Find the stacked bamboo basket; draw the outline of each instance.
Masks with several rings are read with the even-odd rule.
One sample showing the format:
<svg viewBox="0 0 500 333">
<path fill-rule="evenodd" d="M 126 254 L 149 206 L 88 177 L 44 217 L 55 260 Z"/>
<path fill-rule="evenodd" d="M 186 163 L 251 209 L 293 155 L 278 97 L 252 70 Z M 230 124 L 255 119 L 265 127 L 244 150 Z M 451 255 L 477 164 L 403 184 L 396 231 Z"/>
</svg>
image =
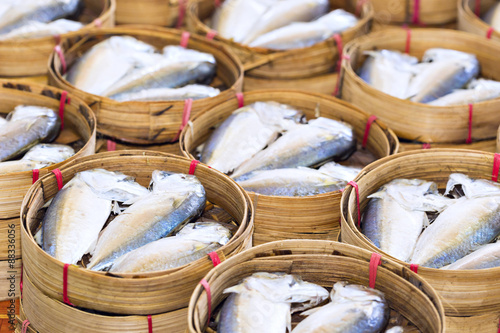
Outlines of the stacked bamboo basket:
<svg viewBox="0 0 500 333">
<path fill-rule="evenodd" d="M 143 24 L 163 26 L 173 26 L 177 24 L 180 11 L 187 1 L 179 0 L 143 0 L 139 1 L 135 0 L 116 0 L 116 23 L 120 25 L 127 24 Z"/>
<path fill-rule="evenodd" d="M 333 72 L 337 69 L 337 64 L 343 44 L 370 31 L 373 17 L 373 9 L 370 3 L 362 3 L 358 9 L 354 0 L 329 0 L 331 9 L 343 8 L 350 12 L 359 14 L 360 19 L 357 25 L 345 31 L 340 34 L 342 42 L 338 45 L 333 38 L 306 48 L 284 51 L 279 51 L 262 48 L 251 48 L 216 35 L 214 39 L 223 43 L 231 48 L 243 62 L 246 73 L 244 87 L 245 91 L 276 88 L 285 89 L 299 89 L 328 94 L 332 94 L 335 89 L 337 75 Z M 212 16 L 217 2 L 193 1 L 188 4 L 187 15 L 187 23 L 189 30 L 204 36 L 213 31 L 205 23 L 206 19 Z"/>
<path fill-rule="evenodd" d="M 56 45 L 63 39 L 74 34 L 73 32 L 59 36 L 31 39 L 20 39 L 0 42 L 0 77 L 19 77 L 42 83 L 46 83 L 47 67 L 47 62 Z M 79 21 L 87 25 L 76 33 L 83 33 L 97 27 L 110 27 L 114 26 L 115 0 L 83 0 L 84 6 L 84 10 L 78 18 Z"/>
<path fill-rule="evenodd" d="M 498 282 L 500 268 L 473 270 L 445 270 L 422 267 L 418 267 L 418 274 L 434 287 L 442 299 L 446 314 L 447 332 L 495 332 L 498 328 L 500 308 L 500 286 Z M 361 213 L 365 209 L 368 202 L 367 196 L 375 192 L 384 184 L 394 179 L 401 178 L 411 179 L 416 178 L 436 182 L 441 190 L 445 188 L 450 174 L 456 172 L 466 174 L 472 178 L 478 178 L 491 180 L 494 167 L 494 154 L 469 150 L 445 149 L 437 149 L 421 152 L 407 152 L 379 160 L 363 170 L 356 179 L 359 189 L 359 200 Z M 342 217 L 342 242 L 358 246 L 367 250 L 381 253 L 384 258 L 389 258 L 409 268 L 410 264 L 396 259 L 378 249 L 357 227 L 358 215 L 356 194 L 353 188 L 349 187 L 344 191 L 341 203 Z"/>
<path fill-rule="evenodd" d="M 21 204 L 24 196 L 33 182 L 33 173 L 29 171 L 0 175 L 0 300 L 4 300 L 19 297 L 19 287 L 21 268 L 21 241 L 20 218 Z M 46 175 L 54 169 L 73 162 L 76 158 L 93 154 L 95 146 L 96 126 L 95 116 L 91 110 L 84 102 L 70 94 L 68 101 L 64 108 L 64 128 L 54 142 L 70 145 L 75 149 L 76 154 L 65 161 L 39 170 L 39 176 Z M 62 91 L 52 87 L 5 80 L 0 80 L 0 98 L 2 102 L 0 108 L 0 113 L 4 115 L 13 110 L 16 106 L 24 104 L 41 106 L 59 110 Z M 11 274 L 15 274 L 15 281 L 9 281 Z M 9 245 L 14 245 L 12 249 Z"/>
<path fill-rule="evenodd" d="M 356 247 L 330 241 L 290 240 L 269 243 L 259 246 L 238 255 L 221 264 L 204 277 L 211 289 L 211 299 L 207 299 L 207 294 L 201 285 L 197 286 L 190 300 L 188 317 L 189 333 L 204 333 L 207 324 L 209 307 L 213 309 L 219 308 L 225 297 L 222 292 L 226 288 L 236 285 L 244 278 L 256 272 L 280 272 L 299 276 L 305 281 L 315 283 L 330 289 L 336 281 L 344 281 L 369 286 L 371 252 Z M 381 266 L 377 269 L 375 289 L 383 291 L 391 309 L 391 322 L 403 326 L 407 332 L 418 330 L 423 333 L 435 333 L 444 332 L 444 311 L 439 296 L 426 281 L 406 268 L 383 257 Z"/>
<path fill-rule="evenodd" d="M 409 48 L 409 54 L 420 59 L 426 50 L 434 47 L 454 49 L 475 54 L 479 61 L 481 68 L 481 76 L 492 79 L 500 80 L 500 70 L 497 65 L 497 58 L 500 53 L 500 44 L 489 41 L 467 33 L 441 29 L 414 29 L 409 31 L 404 29 L 394 29 L 370 34 L 360 38 L 348 44 L 343 52 L 351 59 L 343 61 L 341 77 L 340 92 L 342 99 L 351 102 L 365 111 L 377 115 L 397 134 L 399 138 L 421 143 L 402 144 L 404 150 L 410 150 L 422 148 L 424 143 L 429 144 L 431 148 L 435 146 L 450 145 L 456 148 L 468 148 L 494 151 L 497 127 L 500 123 L 500 115 L 497 111 L 500 107 L 500 98 L 473 104 L 472 122 L 468 121 L 471 109 L 468 105 L 437 107 L 400 99 L 383 93 L 362 80 L 356 73 L 365 59 L 364 51 L 378 49 L 398 50 L 405 53 L 408 40 Z M 473 146 L 465 143 L 470 133 Z"/>
<path fill-rule="evenodd" d="M 500 40 L 500 33 L 497 31 L 492 29 L 492 27 L 482 20 L 477 14 L 481 16 L 498 1 L 493 0 L 459 0 L 458 15 L 458 29 L 464 31 L 496 40 Z"/>
<path fill-rule="evenodd" d="M 288 197 L 261 195 L 256 193 L 249 192 L 255 207 L 255 221 L 254 244 L 258 244 L 281 239 L 320 239 L 337 240 L 340 229 L 339 221 L 340 213 L 338 208 L 341 192 L 337 191 L 328 193 L 304 197 Z M 245 106 L 258 101 L 274 101 L 290 105 L 304 112 L 307 120 L 322 117 L 345 121 L 353 126 L 359 144 L 363 141 L 369 115 L 349 104 L 328 96 L 301 91 L 287 90 L 263 90 L 244 93 Z M 186 157 L 193 158 L 197 147 L 208 139 L 214 128 L 231 115 L 238 107 L 239 101 L 235 98 L 208 110 L 197 117 L 182 131 L 180 141 L 181 149 Z M 381 158 L 396 153 L 398 149 L 398 143 L 396 135 L 380 121 L 376 121 L 371 127 L 365 149 L 358 146 L 358 151 L 371 153 L 374 158 Z"/>
<path fill-rule="evenodd" d="M 213 265 L 208 256 L 178 268 L 152 273 L 110 275 L 103 272 L 96 272 L 72 265 L 67 269 L 67 297 L 74 307 L 62 303 L 64 292 L 64 264 L 43 251 L 34 240 L 34 233 L 40 222 L 39 211 L 45 203 L 58 192 L 55 175 L 48 175 L 33 185 L 24 200 L 22 210 L 22 235 L 24 263 L 23 274 L 23 291 L 22 308 L 32 327 L 41 333 L 70 332 L 147 332 L 149 327 L 153 327 L 155 332 L 184 332 L 186 325 L 186 315 L 189 298 L 195 286 Z M 216 251 L 221 261 L 252 246 L 253 208 L 248 195 L 225 175 L 203 165 L 198 165 L 194 172 L 206 190 L 208 201 L 224 210 L 238 226 L 230 241 Z M 158 152 L 131 151 L 104 153 L 80 159 L 70 166 L 61 168 L 63 182 L 67 183 L 77 172 L 98 168 L 121 172 L 134 177 L 141 185 L 148 186 L 153 170 L 159 170 L 186 173 L 192 168 L 191 160 Z"/>
</svg>

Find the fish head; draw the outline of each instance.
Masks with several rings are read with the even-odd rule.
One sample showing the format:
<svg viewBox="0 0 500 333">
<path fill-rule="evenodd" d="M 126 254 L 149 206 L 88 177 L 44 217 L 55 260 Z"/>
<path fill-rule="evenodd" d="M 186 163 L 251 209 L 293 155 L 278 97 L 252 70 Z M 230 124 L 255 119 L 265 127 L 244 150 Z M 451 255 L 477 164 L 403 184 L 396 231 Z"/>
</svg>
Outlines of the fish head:
<svg viewBox="0 0 500 333">
<path fill-rule="evenodd" d="M 181 237 L 205 243 L 219 243 L 220 245 L 224 245 L 228 243 L 231 237 L 231 231 L 220 223 L 212 222 L 198 222 L 194 223 L 188 223 L 177 233 L 176 237 Z"/>
<path fill-rule="evenodd" d="M 345 281 L 341 281 L 334 284 L 333 288 L 330 295 L 332 302 L 371 302 L 373 301 L 381 303 L 385 301 L 384 295 L 381 291 L 361 285 L 351 284 Z"/>
<path fill-rule="evenodd" d="M 205 191 L 203 186 L 196 176 L 179 173 L 167 172 L 168 171 L 154 170 L 152 176 L 152 180 L 150 184 L 150 189 L 152 189 L 153 193 L 166 192 L 185 192 L 192 191 L 201 198 L 206 195 Z"/>
<path fill-rule="evenodd" d="M 56 144 L 39 144 L 30 149 L 23 157 L 22 160 L 28 160 L 32 161 L 48 163 L 53 164 L 59 163 L 69 158 L 75 154 L 74 150 L 71 146 Z"/>
<path fill-rule="evenodd" d="M 452 194 L 456 197 L 460 196 L 462 192 L 467 198 L 474 198 L 492 196 L 500 196 L 500 184 L 495 182 L 483 179 L 470 179 L 467 175 L 459 173 L 454 173 L 450 175 L 447 185 L 445 194 Z"/>
</svg>

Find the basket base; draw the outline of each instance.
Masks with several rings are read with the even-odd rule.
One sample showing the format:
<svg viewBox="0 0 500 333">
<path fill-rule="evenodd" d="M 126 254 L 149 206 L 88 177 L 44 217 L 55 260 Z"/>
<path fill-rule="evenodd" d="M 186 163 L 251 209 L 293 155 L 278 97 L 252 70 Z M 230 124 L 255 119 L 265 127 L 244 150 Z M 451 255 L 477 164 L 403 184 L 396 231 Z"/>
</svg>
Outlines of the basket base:
<svg viewBox="0 0 500 333">
<path fill-rule="evenodd" d="M 243 88 L 244 92 L 253 90 L 272 89 L 299 89 L 305 91 L 330 95 L 334 92 L 337 81 L 338 73 L 332 73 L 334 74 L 329 74 L 306 78 L 285 80 L 270 80 L 247 76 L 245 78 Z"/>
</svg>

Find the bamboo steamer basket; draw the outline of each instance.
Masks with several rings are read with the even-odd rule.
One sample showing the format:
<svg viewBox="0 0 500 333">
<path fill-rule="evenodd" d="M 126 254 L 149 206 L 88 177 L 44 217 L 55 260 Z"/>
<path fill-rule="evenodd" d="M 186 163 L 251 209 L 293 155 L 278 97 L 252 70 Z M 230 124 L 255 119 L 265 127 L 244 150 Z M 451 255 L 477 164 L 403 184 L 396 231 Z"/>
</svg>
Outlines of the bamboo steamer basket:
<svg viewBox="0 0 500 333">
<path fill-rule="evenodd" d="M 5 76 L 9 77 L 16 76 L 41 76 L 47 74 L 47 62 L 51 53 L 61 38 L 70 37 L 73 33 L 63 34 L 60 38 L 50 37 L 31 39 L 20 39 L 0 42 L 0 76 Z M 84 28 L 80 29 L 79 34 L 87 31 L 97 26 L 102 27 L 110 27 L 114 26 L 115 0 L 83 0 L 85 6 L 85 10 L 79 18 L 81 22 L 87 24 Z"/>
<path fill-rule="evenodd" d="M 361 65 L 365 57 L 362 53 L 367 50 L 380 49 L 396 50 L 404 52 L 408 34 L 405 29 L 383 31 L 360 38 L 348 44 L 344 51 L 346 56 L 350 57 L 350 61 L 343 61 L 340 89 L 341 97 L 368 112 L 379 116 L 399 137 L 413 141 L 445 143 L 464 143 L 468 137 L 469 121 L 469 105 L 437 107 L 400 99 L 386 94 L 376 89 L 362 80 L 355 72 Z M 475 54 L 481 64 L 481 75 L 485 77 L 500 80 L 500 70 L 497 64 L 497 58 L 500 53 L 500 43 L 495 43 L 464 32 L 439 29 L 413 29 L 411 35 L 410 54 L 420 59 L 427 49 L 435 47 L 454 49 Z M 474 104 L 471 137 L 473 141 L 494 138 L 500 122 L 500 115 L 497 111 L 500 107 L 500 99 L 495 99 Z"/>
<path fill-rule="evenodd" d="M 143 145 L 166 143 L 174 140 L 181 127 L 185 101 L 137 102 L 118 102 L 105 97 L 90 94 L 76 88 L 62 77 L 60 57 L 53 53 L 49 62 L 49 82 L 54 85 L 73 93 L 83 99 L 92 107 L 96 114 L 98 122 L 98 130 L 101 134 L 112 137 L 124 142 Z M 243 72 L 241 64 L 234 54 L 224 46 L 199 36 L 190 36 L 188 48 L 213 54 L 217 62 L 217 74 L 212 85 L 226 89 L 217 96 L 193 101 L 191 115 L 193 116 L 201 111 L 225 101 L 241 91 L 243 79 Z M 62 46 L 68 67 L 79 57 L 92 46 L 101 41 L 112 36 L 131 36 L 160 48 L 169 45 L 179 45 L 182 37 L 182 31 L 155 27 L 147 30 L 135 27 L 119 27 L 115 28 L 94 30 L 65 40 Z"/>
<path fill-rule="evenodd" d="M 69 93 L 69 104 L 65 104 L 64 117 L 64 129 L 54 142 L 68 144 L 80 139 L 85 143 L 82 148 L 72 157 L 63 162 L 44 168 L 40 169 L 40 177 L 61 166 L 80 157 L 93 154 L 95 147 L 96 125 L 95 117 L 91 109 L 80 99 Z M 24 104 L 41 106 L 59 110 L 60 101 L 62 90 L 52 87 L 28 83 L 5 80 L 0 80 L 0 98 L 2 102 L 0 106 L 0 114 L 6 114 L 11 111 L 18 105 Z M 33 175 L 31 171 L 26 171 L 0 175 L 0 225 L 4 228 L 7 223 L 6 219 L 11 219 L 19 216 L 23 198 L 32 183 Z M 0 242 L 4 244 L 4 239 L 0 237 Z"/>
<path fill-rule="evenodd" d="M 500 33 L 495 30 L 489 31 L 491 26 L 481 19 L 475 14 L 476 7 L 477 3 L 480 7 L 480 13 L 481 15 L 485 14 L 487 10 L 493 6 L 497 2 L 494 0 L 459 0 L 458 9 L 458 29 L 464 31 L 472 33 L 478 35 L 486 37 L 490 35 L 491 39 L 500 40 Z"/>
<path fill-rule="evenodd" d="M 322 75 L 299 79 L 279 80 L 263 79 L 247 76 L 245 78 L 243 86 L 243 91 L 248 92 L 248 91 L 268 89 L 296 89 L 316 93 L 320 93 L 328 95 L 332 95 L 334 93 L 338 77 L 338 73 L 331 73 Z"/>
<path fill-rule="evenodd" d="M 457 0 L 441 0 L 437 1 L 433 0 L 422 0 L 418 1 L 412 0 L 396 0 L 392 1 L 382 0 L 369 0 L 373 5 L 375 12 L 375 20 L 382 22 L 385 24 L 394 23 L 402 24 L 404 23 L 409 24 L 413 23 L 425 25 L 434 25 L 450 23 L 457 19 Z M 417 9 L 419 20 L 415 22 L 415 13 Z"/>
<path fill-rule="evenodd" d="M 150 151 L 155 151 L 160 152 L 167 153 L 179 156 L 183 156 L 180 146 L 178 142 L 174 143 L 161 144 L 153 145 L 138 145 L 128 144 L 120 142 L 116 142 L 111 140 L 107 140 L 103 138 L 97 140 L 96 147 L 96 153 L 111 151 L 131 150 Z"/>
<path fill-rule="evenodd" d="M 330 289 L 336 281 L 345 281 L 368 286 L 371 253 L 356 247 L 329 241 L 295 240 L 287 240 L 265 244 L 248 250 L 216 267 L 204 278 L 209 284 L 211 292 L 211 308 L 214 309 L 220 305 L 224 299 L 223 290 L 238 283 L 244 278 L 256 272 L 279 272 L 298 275 L 305 281 L 315 283 Z M 438 295 L 427 282 L 406 268 L 382 257 L 382 264 L 377 270 L 375 289 L 384 292 L 387 301 L 392 311 L 391 318 L 402 317 L 406 327 L 418 328 L 421 332 L 431 332 L 436 333 L 444 331 L 444 311 Z M 207 295 L 202 286 L 198 285 L 194 291 L 189 304 L 188 323 L 190 333 L 199 333 L 204 332 L 208 317 L 207 300 Z M 407 302 L 410 297 L 412 302 Z"/>
<path fill-rule="evenodd" d="M 337 209 L 341 195 L 339 191 L 305 197 L 288 197 L 263 195 L 249 192 L 255 207 L 255 221 L 254 244 L 261 244 L 270 240 L 287 239 L 336 239 L 339 229 L 339 210 Z M 368 115 L 351 105 L 331 97 L 323 95 L 291 90 L 264 90 L 245 93 L 244 98 L 246 105 L 259 101 L 274 101 L 291 105 L 303 111 L 308 120 L 321 116 L 345 121 L 354 127 L 358 141 L 361 142 L 365 131 Z M 215 127 L 232 114 L 238 107 L 238 100 L 234 98 L 197 116 L 181 133 L 180 142 L 181 149 L 185 157 L 194 158 L 193 152 L 196 148 L 207 140 Z M 377 121 L 372 126 L 367 144 L 367 148 L 377 159 L 397 152 L 398 146 L 397 136 L 381 122 Z"/>
<path fill-rule="evenodd" d="M 91 313 L 65 304 L 47 296 L 32 283 L 29 278 L 25 276 L 24 279 L 21 322 L 27 319 L 30 323 L 29 327 L 31 332 L 48 333 L 64 333 L 68 332 L 93 333 L 108 332 L 112 333 L 131 332 L 148 332 L 148 316 L 143 316 L 131 315 L 127 316 L 98 314 Z M 181 333 L 185 331 L 186 327 L 187 307 L 170 312 L 151 316 L 151 320 L 153 332 L 164 332 Z"/>
<path fill-rule="evenodd" d="M 393 157 L 388 157 L 377 161 L 361 172 L 356 179 L 359 188 L 360 208 L 362 212 L 366 208 L 368 195 L 375 192 L 384 184 L 396 178 L 415 178 L 435 181 L 440 189 L 444 189 L 450 174 L 455 172 L 464 173 L 473 178 L 492 179 L 493 160 L 495 154 L 470 150 L 448 149 L 433 149 L 421 151 L 401 153 Z M 472 332 L 476 332 L 473 323 L 480 320 L 481 316 L 489 316 L 493 313 L 498 314 L 500 307 L 499 297 L 500 293 L 500 285 L 497 278 L 500 272 L 500 268 L 477 270 L 444 270 L 422 267 L 418 267 L 418 274 L 433 286 L 442 298 L 446 313 L 451 323 L 457 327 L 463 324 Z M 378 252 L 404 266 L 410 267 L 409 264 L 396 259 L 378 249 L 357 227 L 357 209 L 355 192 L 351 187 L 347 187 L 343 194 L 341 202 L 342 218 L 342 242 L 358 246 L 365 249 Z M 470 316 L 470 320 L 464 318 Z"/>
<path fill-rule="evenodd" d="M 116 24 L 148 24 L 162 26 L 172 26 L 176 24 L 178 18 L 179 10 L 179 0 L 144 0 L 140 1 L 132 0 L 116 0 Z"/>
<path fill-rule="evenodd" d="M 151 315 L 173 311 L 186 307 L 192 290 L 196 284 L 210 269 L 213 265 L 208 256 L 181 267 L 159 272 L 136 274 L 119 274 L 120 278 L 110 276 L 104 272 L 96 272 L 74 266 L 69 267 L 67 276 L 68 286 L 68 297 L 71 303 L 78 307 L 117 314 Z M 54 175 L 49 175 L 38 181 L 26 195 L 22 210 L 22 230 L 21 237 L 23 245 L 24 271 L 33 284 L 46 295 L 59 301 L 63 300 L 63 263 L 55 259 L 42 250 L 33 239 L 33 233 L 40 221 L 38 210 L 57 193 L 56 179 Z M 251 237 L 253 226 L 253 208 L 249 198 L 241 188 L 225 175 L 200 164 L 195 170 L 195 174 L 204 186 L 207 193 L 207 199 L 225 210 L 239 226 L 230 242 L 216 251 L 222 260 L 235 254 L 251 246 Z M 103 153 L 80 159 L 74 164 L 61 170 L 64 182 L 68 181 L 78 172 L 95 168 L 104 168 L 111 171 L 118 171 L 134 177 L 143 185 L 148 186 L 153 170 L 159 170 L 186 173 L 190 170 L 191 161 L 184 158 L 158 152 L 137 151 Z"/>
<path fill-rule="evenodd" d="M 476 150 L 495 153 L 497 140 L 483 140 L 481 141 L 477 141 L 470 144 L 445 144 L 433 143 L 429 144 L 421 143 L 416 143 L 400 142 L 400 147 L 399 152 L 403 152 L 424 149 L 444 148 L 447 149 L 463 149 Z"/>
<path fill-rule="evenodd" d="M 335 71 L 338 56 L 338 47 L 333 39 L 318 43 L 310 47 L 285 51 L 280 51 L 262 48 L 251 48 L 216 35 L 214 39 L 228 45 L 237 55 L 243 63 L 247 76 L 257 78 L 269 80 L 277 80 L 283 84 L 287 84 L 286 80 L 308 78 Z M 204 2 L 199 4 L 196 0 L 188 3 L 187 16 L 187 25 L 190 30 L 204 36 L 212 30 L 203 21 L 212 15 L 215 9 L 215 2 Z M 360 19 L 357 25 L 341 33 L 343 44 L 370 31 L 373 15 L 373 7 L 368 3 L 364 3 L 360 10 Z M 357 10 L 352 0 L 330 0 L 330 9 L 342 8 L 353 13 Z M 272 88 L 285 88 L 277 85 Z"/>
</svg>

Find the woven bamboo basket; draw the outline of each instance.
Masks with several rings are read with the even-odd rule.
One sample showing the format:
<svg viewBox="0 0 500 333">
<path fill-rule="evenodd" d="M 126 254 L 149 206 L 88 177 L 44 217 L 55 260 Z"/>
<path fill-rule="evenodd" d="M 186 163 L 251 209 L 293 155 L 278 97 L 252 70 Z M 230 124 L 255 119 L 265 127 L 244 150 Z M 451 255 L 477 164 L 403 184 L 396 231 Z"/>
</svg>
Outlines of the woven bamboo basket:
<svg viewBox="0 0 500 333">
<path fill-rule="evenodd" d="M 172 26 L 176 24 L 178 19 L 179 11 L 179 0 L 144 0 L 140 1 L 132 0 L 116 0 L 116 24 L 148 24 L 162 26 Z"/>
<path fill-rule="evenodd" d="M 256 272 L 280 272 L 299 275 L 304 281 L 315 283 L 330 289 L 336 281 L 346 280 L 349 282 L 368 286 L 370 273 L 369 266 L 371 255 L 368 251 L 332 241 L 290 240 L 270 243 L 256 247 L 230 259 L 213 269 L 204 279 L 208 282 L 211 292 L 211 308 L 215 309 L 221 304 L 225 297 L 223 290 L 240 282 L 240 280 Z M 375 289 L 383 291 L 391 309 L 391 317 L 398 320 L 409 329 L 417 329 L 421 332 L 443 332 L 444 320 L 444 312 L 438 295 L 427 282 L 409 270 L 382 257 L 382 264 L 377 271 Z M 189 305 L 188 322 L 190 333 L 199 333 L 204 332 L 208 317 L 207 295 L 202 286 L 198 285 L 194 291 Z M 407 302 L 410 297 L 412 302 Z"/>
<path fill-rule="evenodd" d="M 119 274 L 120 278 L 101 272 L 96 272 L 74 266 L 69 267 L 67 277 L 69 301 L 79 307 L 116 314 L 151 315 L 173 311 L 187 306 L 190 294 L 195 285 L 210 269 L 213 265 L 208 256 L 181 267 L 165 271 L 137 275 L 133 274 Z M 40 222 L 36 212 L 51 198 L 57 193 L 56 177 L 50 174 L 37 182 L 26 195 L 22 210 L 22 219 L 23 227 L 21 233 L 23 246 L 24 270 L 35 286 L 46 295 L 59 301 L 63 300 L 63 263 L 44 252 L 34 241 L 33 232 Z M 195 169 L 195 174 L 204 186 L 207 193 L 207 200 L 225 210 L 239 226 L 229 243 L 216 251 L 223 260 L 251 246 L 251 236 L 253 229 L 253 208 L 248 195 L 228 177 L 202 164 Z M 148 186 L 153 170 L 160 170 L 188 173 L 192 161 L 184 158 L 158 152 L 135 151 L 103 153 L 80 159 L 69 167 L 61 169 L 64 183 L 68 181 L 78 172 L 95 168 L 104 168 L 111 171 L 118 171 L 134 177 L 144 186 Z"/>
<path fill-rule="evenodd" d="M 48 37 L 35 39 L 4 41 L 0 42 L 0 76 L 37 76 L 46 75 L 47 71 L 47 62 L 51 53 L 61 38 Z M 85 9 L 79 18 L 80 22 L 88 24 L 79 31 L 81 32 L 87 31 L 97 26 L 102 27 L 110 27 L 114 26 L 115 0 L 84 0 Z M 75 33 L 70 33 L 60 36 L 63 38 L 73 35 Z"/>
<path fill-rule="evenodd" d="M 356 179 L 359 189 L 361 212 L 365 209 L 368 201 L 367 196 L 375 192 L 384 184 L 396 178 L 415 178 L 435 181 L 440 189 L 445 189 L 449 175 L 454 172 L 464 173 L 473 178 L 492 179 L 494 154 L 470 150 L 446 149 L 432 149 L 423 151 L 403 153 L 376 161 L 360 174 Z M 446 313 L 450 320 L 456 326 L 461 325 L 455 323 L 471 323 L 466 328 L 475 333 L 474 323 L 482 317 L 472 317 L 468 320 L 461 317 L 480 316 L 491 316 L 491 312 L 498 315 L 500 308 L 500 285 L 497 278 L 500 273 L 500 268 L 476 270 L 444 270 L 422 267 L 418 267 L 418 274 L 433 286 L 442 298 Z M 341 203 L 342 217 L 342 242 L 380 253 L 385 257 L 391 258 L 400 264 L 410 268 L 410 265 L 394 258 L 380 251 L 357 227 L 357 208 L 355 191 L 349 186 L 344 192 Z"/>
<path fill-rule="evenodd" d="M 440 107 L 431 106 L 400 99 L 386 94 L 376 89 L 362 80 L 355 72 L 360 66 L 365 58 L 362 53 L 367 50 L 380 49 L 396 50 L 404 52 L 407 41 L 408 33 L 405 29 L 383 31 L 360 38 L 348 44 L 345 49 L 345 54 L 350 57 L 350 61 L 343 61 L 340 89 L 341 97 L 368 112 L 379 116 L 399 137 L 413 141 L 444 143 L 464 143 L 468 137 L 469 131 L 469 114 L 470 110 L 468 105 Z M 500 80 L 500 69 L 497 65 L 497 58 L 500 53 L 500 43 L 495 43 L 468 33 L 441 29 L 413 29 L 411 33 L 410 54 L 420 59 L 426 50 L 433 47 L 449 48 L 476 54 L 481 66 L 481 75 L 485 77 Z M 494 138 L 500 122 L 500 115 L 497 111 L 500 107 L 500 99 L 495 99 L 474 104 L 471 128 L 471 137 L 473 141 Z"/>
<path fill-rule="evenodd" d="M 68 98 L 69 104 L 66 104 L 64 111 L 64 129 L 55 141 L 56 143 L 69 144 L 76 142 L 79 149 L 74 156 L 61 163 L 40 169 L 40 177 L 48 173 L 52 170 L 72 161 L 79 157 L 93 154 L 95 147 L 96 124 L 95 117 L 91 109 L 80 99 L 69 93 Z M 57 88 L 35 84 L 4 80 L 0 80 L 0 98 L 2 102 L 0 106 L 0 114 L 4 115 L 12 110 L 18 105 L 22 104 L 37 105 L 59 110 L 61 95 L 62 91 Z M 19 216 L 23 198 L 32 183 L 33 175 L 31 171 L 0 175 L 0 225 L 5 226 L 6 220 Z M 0 237 L 0 243 L 4 243 L 4 239 Z"/>
<path fill-rule="evenodd" d="M 178 142 L 174 143 L 163 144 L 151 145 L 138 145 L 128 144 L 120 142 L 116 142 L 112 140 L 102 138 L 97 140 L 96 147 L 96 152 L 98 153 L 110 151 L 133 150 L 148 151 L 154 151 L 172 154 L 174 155 L 183 156 L 180 146 Z"/>
<path fill-rule="evenodd" d="M 403 152 L 415 150 L 426 149 L 440 148 L 449 149 L 464 149 L 477 150 L 487 152 L 491 152 L 495 153 L 497 148 L 496 149 L 497 140 L 484 140 L 480 141 L 477 141 L 470 144 L 445 144 L 433 143 L 429 144 L 421 143 L 416 143 L 400 142 L 400 147 L 399 152 Z"/>
<path fill-rule="evenodd" d="M 259 244 L 273 240 L 302 238 L 311 239 L 336 239 L 339 229 L 339 210 L 337 209 L 341 194 L 337 191 L 308 197 L 287 197 L 262 195 L 249 192 L 255 207 L 255 221 L 254 244 Z M 351 105 L 331 97 L 323 95 L 291 90 L 264 90 L 245 93 L 244 100 L 247 105 L 257 101 L 274 101 L 291 105 L 303 111 L 309 120 L 320 116 L 330 118 L 343 120 L 354 126 L 358 142 L 361 142 L 365 131 L 368 115 Z M 181 134 L 180 141 L 181 150 L 186 157 L 193 158 L 193 153 L 196 148 L 207 140 L 216 125 L 231 115 L 238 107 L 238 100 L 234 98 L 211 109 L 195 118 L 192 123 L 185 128 Z M 397 152 L 398 142 L 395 134 L 381 122 L 377 121 L 371 129 L 366 149 L 373 154 L 377 159 Z"/>
<path fill-rule="evenodd" d="M 328 40 L 307 48 L 284 51 L 279 51 L 262 48 L 251 48 L 215 35 L 215 40 L 220 41 L 231 48 L 243 62 L 247 76 L 269 80 L 283 80 L 286 86 L 286 80 L 312 77 L 335 71 L 338 56 L 338 47 L 333 39 Z M 187 16 L 187 23 L 190 30 L 202 35 L 207 35 L 211 30 L 203 21 L 212 15 L 215 8 L 215 2 L 199 4 L 196 0 L 188 3 Z M 365 3 L 360 10 L 360 20 L 356 26 L 341 33 L 343 44 L 370 31 L 373 14 L 373 8 L 369 3 Z M 354 1 L 338 0 L 330 0 L 331 9 L 343 8 L 351 12 L 356 12 Z M 273 88 L 285 88 L 282 86 L 273 86 Z"/>
<path fill-rule="evenodd" d="M 500 33 L 495 30 L 490 31 L 491 26 L 479 18 L 476 14 L 476 6 L 479 5 L 479 9 L 480 15 L 482 15 L 497 2 L 494 0 L 460 0 L 458 8 L 458 29 L 464 31 L 472 33 L 478 35 L 487 37 L 489 36 L 493 39 L 500 40 Z"/>
<path fill-rule="evenodd" d="M 326 74 L 305 78 L 298 79 L 280 80 L 263 79 L 249 76 L 246 75 L 243 86 L 243 91 L 248 92 L 248 91 L 268 89 L 294 89 L 323 94 L 330 95 L 334 93 L 338 77 L 338 73 L 332 73 L 330 74 Z"/>
<path fill-rule="evenodd" d="M 391 23 L 433 25 L 443 24 L 452 22 L 457 19 L 457 0 L 422 0 L 418 1 L 402 0 L 389 1 L 385 0 L 370 0 L 375 10 L 375 20 L 387 24 Z"/>
<path fill-rule="evenodd" d="M 61 63 L 59 58 L 54 52 L 50 58 L 49 73 L 49 82 L 54 85 L 73 93 L 87 102 L 93 109 L 97 116 L 99 132 L 124 142 L 146 145 L 170 142 L 175 138 L 181 127 L 185 101 L 139 102 L 119 102 L 103 97 L 87 93 L 73 86 L 63 78 L 61 71 Z M 225 90 L 217 96 L 193 101 L 191 115 L 193 116 L 201 111 L 225 101 L 241 91 L 243 79 L 243 71 L 240 62 L 232 52 L 222 45 L 198 36 L 190 36 L 188 46 L 189 48 L 213 54 L 217 62 L 217 72 L 216 77 L 212 85 Z M 179 45 L 181 40 L 181 31 L 156 27 L 147 30 L 133 27 L 116 27 L 118 28 L 94 30 L 88 33 L 77 35 L 64 41 L 62 46 L 68 66 L 72 65 L 74 61 L 93 45 L 111 36 L 128 35 L 161 48 L 167 45 Z"/>
</svg>

